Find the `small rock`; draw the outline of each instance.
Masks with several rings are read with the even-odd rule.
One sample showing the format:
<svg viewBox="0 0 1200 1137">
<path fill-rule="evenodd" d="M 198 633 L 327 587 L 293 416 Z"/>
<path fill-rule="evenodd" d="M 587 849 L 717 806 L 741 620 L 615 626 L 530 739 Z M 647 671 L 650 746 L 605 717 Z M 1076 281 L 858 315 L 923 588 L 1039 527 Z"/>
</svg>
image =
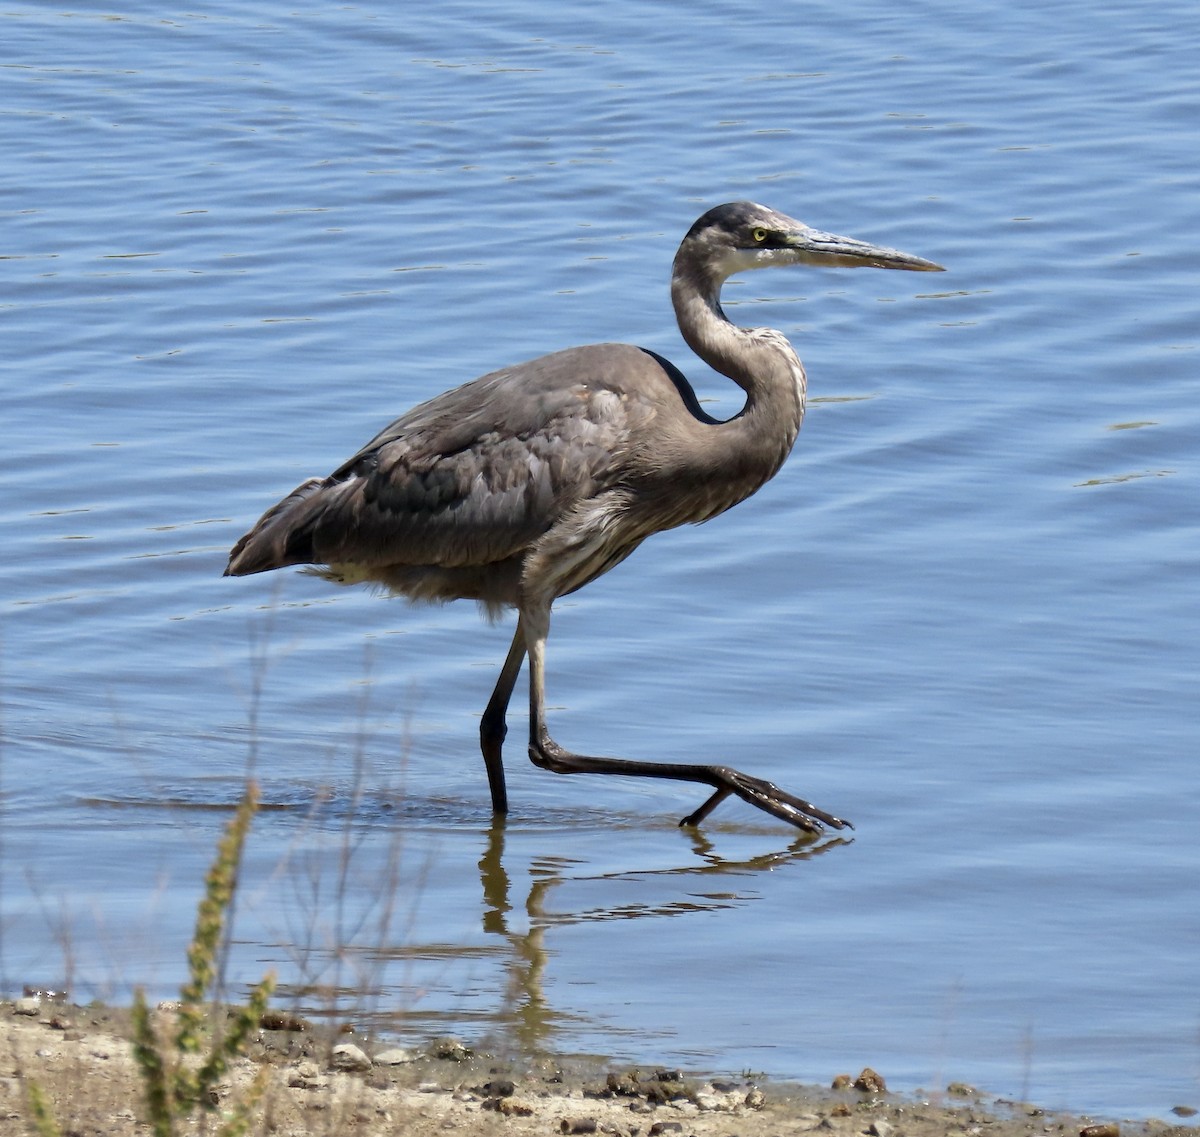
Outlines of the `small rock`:
<svg viewBox="0 0 1200 1137">
<path fill-rule="evenodd" d="M 610 1094 L 620 1096 L 637 1096 L 639 1092 L 639 1087 L 636 1077 L 630 1073 L 620 1074 L 609 1072 L 606 1077 L 606 1088 Z"/>
<path fill-rule="evenodd" d="M 332 1068 L 343 1071 L 366 1071 L 372 1068 L 371 1059 L 356 1045 L 348 1043 L 343 1043 L 333 1047 L 330 1062 Z"/>
<path fill-rule="evenodd" d="M 974 1087 L 968 1084 L 960 1082 L 953 1082 L 946 1086 L 946 1093 L 951 1096 L 960 1097 L 978 1097 L 978 1090 Z"/>
<path fill-rule="evenodd" d="M 431 1050 L 434 1057 L 439 1059 L 459 1062 L 466 1061 L 473 1052 L 457 1038 L 448 1037 L 436 1040 L 432 1045 Z"/>
<path fill-rule="evenodd" d="M 683 1127 L 682 1123 L 673 1121 L 657 1121 L 649 1128 L 649 1137 L 660 1137 L 661 1134 L 672 1132 L 683 1132 Z"/>
<path fill-rule="evenodd" d="M 41 1007 L 41 1000 L 36 996 L 24 996 L 14 1002 L 13 1010 L 15 1014 L 29 1017 L 35 1017 L 40 1013 Z"/>
<path fill-rule="evenodd" d="M 564 1134 L 581 1134 L 596 1133 L 598 1126 L 596 1120 L 592 1118 L 579 1118 L 571 1119 L 563 1118 L 560 1122 L 560 1131 Z"/>
<path fill-rule="evenodd" d="M 1196 1108 L 1185 1105 L 1177 1105 L 1171 1108 L 1171 1112 L 1177 1116 L 1186 1118 L 1195 1116 L 1197 1112 Z"/>
<path fill-rule="evenodd" d="M 413 1062 L 420 1058 L 418 1054 L 410 1050 L 401 1048 L 390 1048 L 376 1054 L 373 1060 L 376 1066 L 396 1066 Z"/>
<path fill-rule="evenodd" d="M 492 1097 L 501 1098 L 511 1097 L 515 1092 L 516 1087 L 514 1082 L 508 1079 L 495 1079 L 484 1084 L 482 1088 L 485 1094 Z"/>
<path fill-rule="evenodd" d="M 274 1010 L 267 1010 L 262 1014 L 259 1025 L 262 1029 L 292 1032 L 303 1032 L 311 1029 L 311 1024 L 299 1016 L 286 1012 Z"/>
<path fill-rule="evenodd" d="M 755 1110 L 761 1110 L 765 1104 L 765 1094 L 757 1087 L 752 1087 L 747 1093 L 744 1100 L 744 1105 L 748 1108 Z"/>
<path fill-rule="evenodd" d="M 663 1105 L 690 1097 L 686 1087 L 681 1080 L 674 1080 L 661 1077 L 644 1088 L 645 1099 L 652 1104 Z"/>
<path fill-rule="evenodd" d="M 854 1088 L 860 1092 L 877 1093 L 886 1093 L 886 1084 L 882 1076 L 868 1067 L 863 1069 L 853 1083 Z"/>
<path fill-rule="evenodd" d="M 321 1076 L 317 1066 L 314 1062 L 306 1060 L 299 1063 L 295 1069 L 288 1076 L 287 1085 L 291 1088 L 307 1090 L 317 1090 L 325 1088 L 329 1083 L 329 1079 Z"/>
<path fill-rule="evenodd" d="M 1102 1123 L 1084 1127 L 1080 1132 L 1080 1137 L 1120 1137 L 1120 1132 L 1119 1125 L 1115 1123 Z"/>
<path fill-rule="evenodd" d="M 852 1087 L 853 1083 L 853 1079 L 851 1075 L 843 1073 L 834 1076 L 830 1087 L 834 1090 L 846 1090 Z"/>
<path fill-rule="evenodd" d="M 891 1137 L 894 1128 L 885 1120 L 877 1120 L 872 1122 L 867 1131 L 870 1137 Z"/>
<path fill-rule="evenodd" d="M 534 1111 L 532 1107 L 511 1097 L 497 1097 L 487 1098 L 482 1104 L 482 1109 L 494 1111 L 504 1116 L 511 1116 L 528 1117 L 533 1115 Z"/>
</svg>

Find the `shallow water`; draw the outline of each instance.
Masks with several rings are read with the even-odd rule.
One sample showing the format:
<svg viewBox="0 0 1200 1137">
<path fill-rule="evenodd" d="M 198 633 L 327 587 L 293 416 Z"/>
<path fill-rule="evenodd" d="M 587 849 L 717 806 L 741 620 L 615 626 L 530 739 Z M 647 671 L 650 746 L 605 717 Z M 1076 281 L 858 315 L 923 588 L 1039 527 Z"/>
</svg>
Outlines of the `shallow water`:
<svg viewBox="0 0 1200 1137">
<path fill-rule="evenodd" d="M 233 976 L 376 990 L 371 1006 L 401 1037 L 454 1032 L 518 1048 L 576 1050 L 821 1081 L 871 1063 L 900 1091 L 960 1080 L 1052 1105 L 1145 1117 L 1199 1101 L 1197 754 L 1197 271 L 1189 237 L 1200 229 L 1194 70 L 1200 19 L 1191 5 L 808 5 L 789 26 L 776 6 L 443 4 L 401 16 L 384 7 L 87 11 L 9 7 L 0 84 L 2 482 L 1 985 L 70 983 L 77 997 L 176 988 L 204 865 L 248 767 L 264 784 L 239 911 Z M 742 197 L 947 264 L 944 276 L 815 270 L 751 275 L 725 289 L 731 316 L 784 329 L 807 361 L 813 403 L 793 459 L 761 494 L 710 525 L 659 536 L 607 577 L 558 605 L 550 658 L 551 727 L 568 747 L 633 756 L 731 761 L 854 819 L 856 832 L 811 846 L 740 804 L 725 805 L 696 836 L 674 826 L 698 801 L 686 786 L 551 777 L 509 746 L 511 821 L 492 828 L 476 729 L 511 629 L 483 626 L 470 606 L 415 610 L 298 575 L 221 580 L 226 550 L 264 508 L 306 476 L 326 473 L 405 407 L 486 370 L 577 342 L 629 339 L 681 362 L 716 415 L 736 413 L 737 391 L 689 357 L 672 321 L 665 280 L 678 238 L 706 206 Z"/>
</svg>

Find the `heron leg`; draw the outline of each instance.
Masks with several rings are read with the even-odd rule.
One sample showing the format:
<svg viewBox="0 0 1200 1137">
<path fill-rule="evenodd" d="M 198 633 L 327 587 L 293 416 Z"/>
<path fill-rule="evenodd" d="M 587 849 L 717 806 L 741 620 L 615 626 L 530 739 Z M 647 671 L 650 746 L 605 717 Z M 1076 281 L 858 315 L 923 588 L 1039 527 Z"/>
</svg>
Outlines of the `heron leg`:
<svg viewBox="0 0 1200 1137">
<path fill-rule="evenodd" d="M 550 737 L 546 724 L 544 680 L 544 655 L 549 622 L 548 612 L 531 612 L 527 609 L 523 613 L 530 673 L 530 733 L 529 756 L 535 765 L 556 773 L 569 774 L 582 773 L 611 774 L 695 782 L 712 786 L 715 791 L 699 808 L 680 822 L 681 826 L 697 825 L 731 794 L 735 794 L 750 804 L 806 832 L 819 834 L 825 825 L 837 829 L 852 828 L 849 822 L 830 814 L 766 781 L 720 765 L 679 764 L 582 755 L 565 750 Z"/>
<path fill-rule="evenodd" d="M 494 813 L 503 814 L 508 810 L 505 776 L 502 761 L 502 746 L 507 733 L 506 713 L 525 654 L 525 631 L 519 617 L 514 636 L 495 687 L 481 718 L 480 729 L 481 749 L 486 768 Z"/>
</svg>

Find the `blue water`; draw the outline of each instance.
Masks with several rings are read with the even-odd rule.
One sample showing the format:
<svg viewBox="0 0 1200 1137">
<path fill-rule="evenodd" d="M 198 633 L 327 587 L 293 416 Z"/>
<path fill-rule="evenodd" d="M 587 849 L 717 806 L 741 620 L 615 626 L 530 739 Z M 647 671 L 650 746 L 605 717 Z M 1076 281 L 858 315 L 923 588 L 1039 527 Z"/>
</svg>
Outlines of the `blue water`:
<svg viewBox="0 0 1200 1137">
<path fill-rule="evenodd" d="M 1200 1101 L 1200 854 L 1195 837 L 1200 670 L 1197 268 L 1200 15 L 1194 5 L 950 4 L 540 4 L 335 7 L 300 11 L 261 5 L 125 6 L 119 12 L 11 4 L 0 20 L 0 403 L 3 407 L 0 622 L 0 987 L 68 982 L 77 999 L 177 988 L 203 867 L 248 769 L 264 784 L 238 911 L 235 985 L 276 967 L 288 998 L 312 1008 L 314 983 L 347 989 L 339 1008 L 409 1038 L 452 1032 L 507 1048 L 600 1054 L 817 1081 L 870 1063 L 902 1092 L 960 1081 L 1048 1105 L 1143 1118 Z M 513 715 L 508 828 L 491 828 L 477 723 L 512 629 L 482 625 L 470 605 L 417 610 L 294 574 L 222 580 L 226 550 L 265 507 L 306 476 L 326 473 L 410 404 L 485 371 L 577 342 L 629 339 L 679 361 L 716 415 L 736 413 L 738 391 L 690 357 L 674 327 L 665 284 L 677 240 L 703 208 L 751 197 L 826 229 L 902 248 L 949 266 L 944 276 L 813 270 L 750 275 L 726 287 L 730 315 L 787 332 L 807 362 L 813 403 L 793 459 L 757 497 L 709 525 L 656 537 L 607 577 L 560 604 L 550 648 L 551 730 L 581 752 L 735 763 L 854 820 L 854 834 L 812 847 L 742 804 L 725 804 L 697 836 L 674 826 L 699 800 L 687 786 L 555 777 L 527 766 Z"/>
</svg>

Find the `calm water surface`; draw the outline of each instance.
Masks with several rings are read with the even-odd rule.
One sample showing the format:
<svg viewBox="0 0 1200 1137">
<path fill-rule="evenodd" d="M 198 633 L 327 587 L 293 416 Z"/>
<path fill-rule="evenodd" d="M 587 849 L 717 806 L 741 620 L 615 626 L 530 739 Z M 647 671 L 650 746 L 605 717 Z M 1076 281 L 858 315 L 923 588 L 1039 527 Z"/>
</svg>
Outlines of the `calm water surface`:
<svg viewBox="0 0 1200 1137">
<path fill-rule="evenodd" d="M 1196 844 L 1200 482 L 1196 296 L 1200 16 L 1193 4 L 881 4 L 654 4 L 287 8 L 265 4 L 77 9 L 11 4 L 0 17 L 0 295 L 2 423 L 0 639 L 0 979 L 4 988 L 69 981 L 78 999 L 176 988 L 203 866 L 249 768 L 272 806 L 255 823 L 232 971 L 240 983 L 277 968 L 289 999 L 313 984 L 356 989 L 402 1038 L 452 1032 L 515 1049 L 581 1051 L 818 1081 L 871 1063 L 900 1091 L 960 1080 L 1050 1105 L 1146 1117 L 1200 1101 L 1200 850 Z M 408 405 L 490 369 L 577 342 L 628 339 L 680 361 L 716 415 L 736 413 L 739 393 L 690 357 L 673 325 L 666 280 L 677 240 L 703 208 L 743 197 L 947 264 L 944 276 L 817 270 L 753 275 L 726 288 L 731 316 L 784 329 L 807 360 L 814 403 L 793 459 L 759 496 L 712 524 L 662 536 L 559 610 L 551 647 L 552 730 L 580 751 L 736 763 L 855 820 L 854 835 L 811 845 L 736 802 L 695 835 L 675 828 L 698 799 L 688 787 L 538 773 L 510 746 L 512 821 L 491 828 L 477 722 L 512 629 L 480 624 L 471 606 L 416 610 L 293 574 L 223 581 L 226 549 L 260 512 L 304 477 L 327 472 Z"/>
</svg>

